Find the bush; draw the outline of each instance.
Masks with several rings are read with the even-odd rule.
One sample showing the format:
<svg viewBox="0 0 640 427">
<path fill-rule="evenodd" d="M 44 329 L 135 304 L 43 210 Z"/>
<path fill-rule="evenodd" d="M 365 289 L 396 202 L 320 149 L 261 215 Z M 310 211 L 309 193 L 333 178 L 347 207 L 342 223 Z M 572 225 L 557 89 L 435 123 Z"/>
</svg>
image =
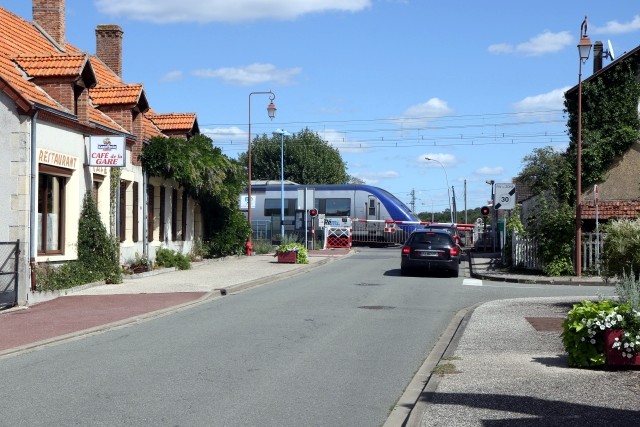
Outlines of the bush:
<svg viewBox="0 0 640 427">
<path fill-rule="evenodd" d="M 103 275 L 99 272 L 90 270 L 79 261 L 71 261 L 56 267 L 48 263 L 38 265 L 36 270 L 37 282 L 37 291 L 48 291 L 65 289 L 89 283 L 103 280 Z"/>
<path fill-rule="evenodd" d="M 603 244 L 602 265 L 604 277 L 622 277 L 625 273 L 630 274 L 635 271 L 634 277 L 637 279 L 640 272 L 640 219 L 632 220 L 614 220 L 604 226 L 604 231 L 606 234 Z"/>
<path fill-rule="evenodd" d="M 84 197 L 83 206 L 79 220 L 78 227 L 78 262 L 82 264 L 88 270 L 94 272 L 99 272 L 101 276 L 107 283 L 121 283 L 122 280 L 118 257 L 118 244 L 114 238 L 108 233 L 101 219 L 100 214 L 90 192 L 87 192 Z"/>
<path fill-rule="evenodd" d="M 630 274 L 624 273 L 616 285 L 615 290 L 620 299 L 620 301 L 631 306 L 635 310 L 640 312 L 640 280 L 638 280 L 636 275 L 631 270 Z"/>
<path fill-rule="evenodd" d="M 191 262 L 190 258 L 184 255 L 168 249 L 164 248 L 159 248 L 156 252 L 155 264 L 162 267 L 168 268 L 172 268 L 174 267 L 180 270 L 186 270 L 191 268 Z"/>
<path fill-rule="evenodd" d="M 253 251 L 257 254 L 267 254 L 272 252 L 273 251 L 273 247 L 269 241 L 263 240 L 254 240 L 252 243 L 253 247 Z"/>
</svg>

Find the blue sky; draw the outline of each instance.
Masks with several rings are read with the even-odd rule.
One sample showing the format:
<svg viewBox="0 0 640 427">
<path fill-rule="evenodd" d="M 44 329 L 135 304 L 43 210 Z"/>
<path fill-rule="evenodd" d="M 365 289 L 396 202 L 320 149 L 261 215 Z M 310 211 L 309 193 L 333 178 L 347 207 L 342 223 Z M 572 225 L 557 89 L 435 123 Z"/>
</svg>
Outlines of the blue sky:
<svg viewBox="0 0 640 427">
<path fill-rule="evenodd" d="M 267 95 L 251 96 L 251 133 L 268 133 L 280 127 L 294 134 L 307 126 L 339 149 L 351 175 L 388 190 L 409 204 L 414 200 L 416 211 L 440 211 L 448 206 L 447 185 L 454 187 L 458 209 L 483 206 L 491 194 L 487 179 L 506 184 L 521 171 L 523 158 L 535 149 L 550 145 L 562 150 L 568 143 L 562 93 L 578 83 L 579 63 L 577 45 L 584 16 L 589 17 L 588 32 L 592 42 L 611 40 L 616 58 L 640 44 L 640 8 L 631 0 L 608 5 L 600 1 L 565 2 L 543 0 L 523 3 L 510 0 L 439 2 L 414 0 L 66 0 L 67 40 L 85 51 L 95 53 L 95 27 L 100 24 L 119 24 L 124 30 L 123 79 L 130 83 L 143 83 L 152 108 L 158 112 L 197 112 L 200 128 L 232 158 L 246 151 L 250 92 L 272 90 L 276 95 L 277 117 L 271 122 L 266 115 Z M 0 5 L 31 21 L 30 0 L 0 0 Z M 583 79 L 593 72 L 592 56 L 583 67 Z"/>
</svg>

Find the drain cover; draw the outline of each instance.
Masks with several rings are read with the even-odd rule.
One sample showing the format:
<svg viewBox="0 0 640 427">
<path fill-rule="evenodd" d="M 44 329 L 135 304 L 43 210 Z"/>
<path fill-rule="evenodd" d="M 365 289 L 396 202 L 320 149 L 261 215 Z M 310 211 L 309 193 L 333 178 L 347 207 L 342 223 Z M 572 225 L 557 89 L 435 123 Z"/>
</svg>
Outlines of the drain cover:
<svg viewBox="0 0 640 427">
<path fill-rule="evenodd" d="M 379 286 L 382 284 L 374 283 L 359 283 L 355 285 L 359 286 Z"/>
<path fill-rule="evenodd" d="M 373 305 L 371 306 L 359 306 L 358 308 L 364 309 L 377 310 L 388 310 L 396 308 L 392 306 Z"/>
</svg>

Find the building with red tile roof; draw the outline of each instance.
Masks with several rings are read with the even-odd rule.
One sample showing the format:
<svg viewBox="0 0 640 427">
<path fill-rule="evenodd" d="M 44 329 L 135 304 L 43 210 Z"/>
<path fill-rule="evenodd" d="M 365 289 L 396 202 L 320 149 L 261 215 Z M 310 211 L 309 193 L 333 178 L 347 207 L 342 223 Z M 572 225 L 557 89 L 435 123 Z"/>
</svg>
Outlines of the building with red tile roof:
<svg viewBox="0 0 640 427">
<path fill-rule="evenodd" d="M 81 51 L 65 39 L 65 0 L 32 0 L 33 23 L 0 6 L 0 136 L 5 152 L 0 158 L 0 218 L 0 242 L 19 242 L 20 256 L 14 303 L 26 304 L 37 287 L 35 269 L 38 263 L 60 264 L 77 258 L 77 241 L 78 222 L 84 193 L 91 192 L 106 226 L 120 238 L 121 263 L 134 258 L 135 254 L 147 254 L 151 259 L 160 245 L 186 253 L 201 234 L 198 205 L 174 182 L 145 176 L 139 156 L 144 144 L 154 137 L 179 137 L 187 139 L 199 132 L 196 113 L 159 114 L 152 111 L 142 83 L 130 83 L 122 81 L 122 45 L 124 31 L 117 25 L 99 25 L 96 29 L 96 55 Z M 111 179 L 118 179 L 119 196 L 114 204 L 110 194 Z M 112 213 L 116 213 L 115 230 L 107 223 Z M 112 166 L 119 166 L 119 176 L 113 174 Z M 0 291 L 0 306 L 6 294 Z"/>
</svg>

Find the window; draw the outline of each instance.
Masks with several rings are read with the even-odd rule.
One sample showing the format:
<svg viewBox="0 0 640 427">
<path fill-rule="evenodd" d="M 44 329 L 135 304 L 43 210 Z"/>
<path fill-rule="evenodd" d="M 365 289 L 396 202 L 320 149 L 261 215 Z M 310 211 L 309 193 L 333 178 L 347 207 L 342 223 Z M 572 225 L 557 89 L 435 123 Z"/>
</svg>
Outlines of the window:
<svg viewBox="0 0 640 427">
<path fill-rule="evenodd" d="M 147 237 L 149 242 L 151 242 L 155 239 L 153 238 L 154 234 L 154 217 L 155 213 L 154 211 L 155 193 L 153 185 L 148 185 L 147 187 L 148 203 L 147 208 L 148 222 L 147 226 L 148 230 L 148 235 Z"/>
<path fill-rule="evenodd" d="M 351 217 L 351 200 L 348 198 L 327 198 L 325 199 L 318 199 L 316 202 L 318 206 L 319 213 L 324 214 L 327 216 L 336 217 Z"/>
<path fill-rule="evenodd" d="M 178 240 L 177 218 L 178 214 L 178 193 L 177 189 L 173 189 L 172 192 L 171 205 L 172 209 L 171 218 L 171 231 L 172 235 L 171 240 L 174 241 Z"/>
<path fill-rule="evenodd" d="M 138 219 L 139 221 L 138 215 L 139 209 L 138 205 L 139 199 L 138 201 L 139 193 L 139 184 L 137 181 L 133 183 L 133 192 L 132 215 L 132 222 L 133 228 L 132 235 L 132 239 L 135 243 L 139 241 L 139 228 Z"/>
<path fill-rule="evenodd" d="M 40 227 L 40 233 L 38 233 L 38 238 L 37 249 L 39 254 L 63 254 L 64 238 L 65 186 L 67 178 L 64 176 L 59 176 L 41 172 L 39 175 L 38 202 L 38 219 Z M 47 169 L 57 169 L 59 168 L 48 167 Z M 40 170 L 45 169 L 41 166 Z"/>
<path fill-rule="evenodd" d="M 279 216 L 280 214 L 282 200 L 278 198 L 276 199 L 265 199 L 264 206 L 264 215 L 267 217 L 275 216 Z M 295 205 L 296 199 L 284 199 L 285 212 L 285 216 L 295 216 Z"/>
<path fill-rule="evenodd" d="M 161 185 L 160 190 L 160 200 L 159 213 L 160 217 L 159 228 L 159 239 L 161 242 L 165 240 L 165 231 L 166 211 L 165 206 L 166 198 L 166 194 L 165 187 Z"/>
</svg>

